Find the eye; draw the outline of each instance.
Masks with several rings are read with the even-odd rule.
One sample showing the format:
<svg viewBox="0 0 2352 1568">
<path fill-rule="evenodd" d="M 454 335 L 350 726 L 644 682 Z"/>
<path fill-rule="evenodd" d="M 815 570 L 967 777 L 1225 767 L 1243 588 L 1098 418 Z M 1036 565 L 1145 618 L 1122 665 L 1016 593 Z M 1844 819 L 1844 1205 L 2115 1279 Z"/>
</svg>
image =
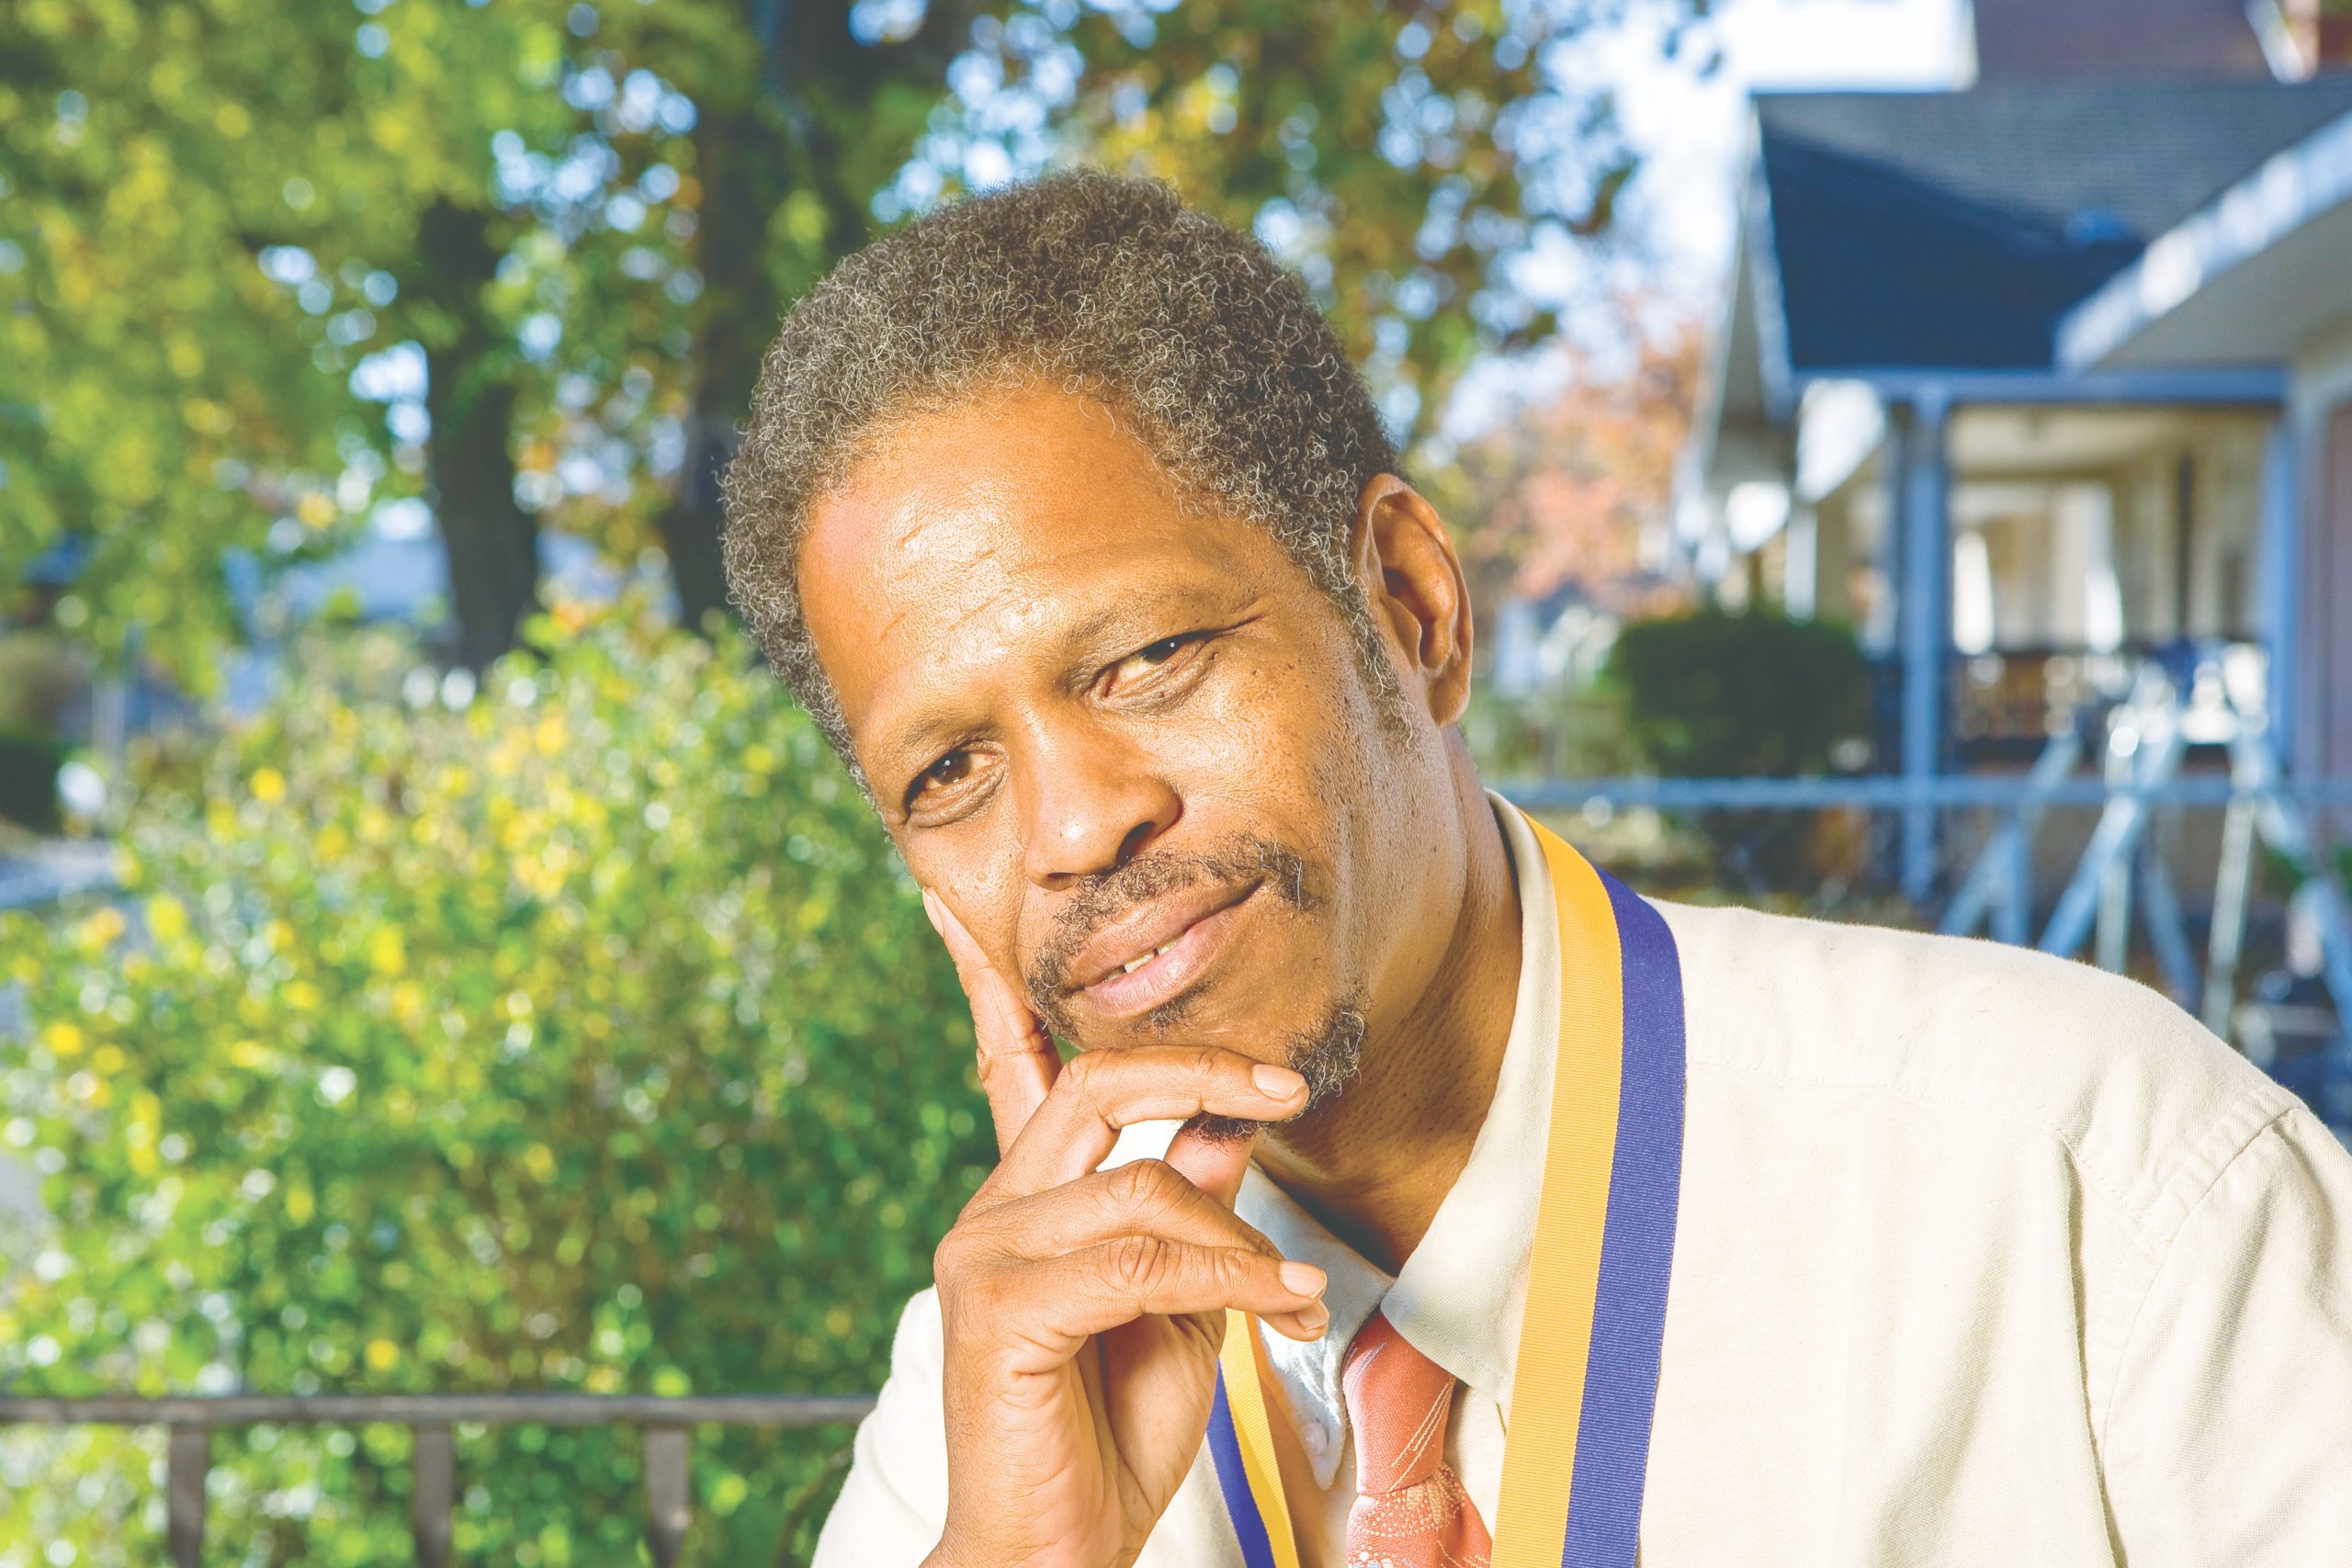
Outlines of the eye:
<svg viewBox="0 0 2352 1568">
<path fill-rule="evenodd" d="M 1125 657 L 1110 671 L 1110 684 L 1114 688 L 1126 682 L 1142 678 L 1155 669 L 1167 665 L 1187 649 L 1202 640 L 1206 634 L 1194 632 L 1165 637 Z"/>
<path fill-rule="evenodd" d="M 922 771 L 909 785 L 903 803 L 910 806 L 932 786 L 951 787 L 968 777 L 972 769 L 972 755 L 968 750 L 956 750 L 944 754 Z"/>
</svg>

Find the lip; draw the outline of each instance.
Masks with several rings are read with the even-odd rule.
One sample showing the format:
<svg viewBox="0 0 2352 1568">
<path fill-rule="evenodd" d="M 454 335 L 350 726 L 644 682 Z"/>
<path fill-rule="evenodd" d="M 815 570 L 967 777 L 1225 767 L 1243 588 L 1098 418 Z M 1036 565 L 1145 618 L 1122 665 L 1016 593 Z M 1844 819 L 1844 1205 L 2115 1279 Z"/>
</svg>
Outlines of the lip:
<svg viewBox="0 0 2352 1568">
<path fill-rule="evenodd" d="M 1132 1016 L 1160 1005 L 1193 983 L 1221 952 L 1238 922 L 1238 911 L 1263 885 L 1260 880 L 1244 885 L 1189 888 L 1125 919 L 1087 943 L 1071 965 L 1074 974 L 1093 977 L 1070 988 L 1094 1010 L 1110 1017 Z M 1125 963 L 1164 945 L 1168 948 L 1130 972 L 1123 969 Z"/>
</svg>

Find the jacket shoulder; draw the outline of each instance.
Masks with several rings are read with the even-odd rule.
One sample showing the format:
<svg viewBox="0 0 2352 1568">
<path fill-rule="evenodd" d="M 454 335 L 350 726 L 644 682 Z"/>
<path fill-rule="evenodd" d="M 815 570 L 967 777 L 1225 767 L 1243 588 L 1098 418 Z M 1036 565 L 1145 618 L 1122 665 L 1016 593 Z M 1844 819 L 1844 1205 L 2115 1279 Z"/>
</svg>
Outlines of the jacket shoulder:
<svg viewBox="0 0 2352 1568">
<path fill-rule="evenodd" d="M 1656 902 L 1679 950 L 1691 1073 L 1724 1072 L 1790 1084 L 1884 1095 L 1917 1106 L 2045 1129 L 2145 1226 L 2163 1222 L 2263 1128 L 2299 1102 L 2168 998 L 2132 979 L 2011 944 L 1728 908 Z"/>
</svg>

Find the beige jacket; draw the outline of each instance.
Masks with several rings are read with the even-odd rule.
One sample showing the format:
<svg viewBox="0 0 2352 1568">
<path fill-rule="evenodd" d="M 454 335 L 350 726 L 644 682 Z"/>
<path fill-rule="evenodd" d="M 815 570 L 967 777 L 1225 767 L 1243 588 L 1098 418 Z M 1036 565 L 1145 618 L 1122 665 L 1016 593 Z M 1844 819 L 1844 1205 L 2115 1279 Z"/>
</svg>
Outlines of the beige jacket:
<svg viewBox="0 0 2352 1568">
<path fill-rule="evenodd" d="M 1720 909 L 1658 904 L 1679 945 L 1688 1012 L 1689 1078 L 1684 1171 L 1642 1535 L 1645 1568 L 2075 1568 L 2114 1562 L 2136 1568 L 2352 1568 L 2352 1157 L 2305 1108 L 2166 1001 L 2135 983 L 2012 947 Z M 1392 1280 L 1251 1172 L 1238 1207 L 1287 1252 L 1329 1269 L 1332 1329 L 1318 1347 L 1266 1339 L 1318 1493 L 1293 1496 L 1297 1525 L 1334 1563 L 1353 1477 L 1336 1369 L 1348 1338 L 1377 1305 L 1412 1343 L 1461 1377 L 1447 1450 L 1488 1521 L 1494 1515 L 1556 1040 L 1560 957 L 1545 866 L 1522 818 L 1497 797 L 1525 910 L 1521 988 L 1496 1100 L 1464 1170 L 1419 1247 Z M 939 1315 L 928 1291 L 906 1307 L 880 1405 L 858 1431 L 853 1471 L 820 1541 L 817 1568 L 914 1565 L 936 1540 L 945 1499 Z M 1241 1568 L 1205 1450 L 1147 1546 L 1138 1568 Z M 1140 1129 L 1114 1159 L 1157 1152 Z"/>
</svg>

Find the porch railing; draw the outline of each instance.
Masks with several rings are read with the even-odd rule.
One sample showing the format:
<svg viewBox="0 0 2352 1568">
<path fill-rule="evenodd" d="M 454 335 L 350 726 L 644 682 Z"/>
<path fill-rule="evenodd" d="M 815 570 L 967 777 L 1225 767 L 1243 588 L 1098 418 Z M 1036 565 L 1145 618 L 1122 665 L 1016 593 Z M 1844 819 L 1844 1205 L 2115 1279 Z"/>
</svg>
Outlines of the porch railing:
<svg viewBox="0 0 2352 1568">
<path fill-rule="evenodd" d="M 703 1425 L 794 1429 L 859 1420 L 873 1407 L 874 1396 L 481 1393 L 478 1394 L 129 1396 L 64 1398 L 0 1397 L 0 1425 L 164 1427 L 168 1431 L 166 1467 L 167 1543 L 176 1568 L 198 1568 L 202 1552 L 212 1430 L 218 1427 L 271 1424 L 323 1426 L 401 1425 L 413 1431 L 413 1525 L 418 1562 L 431 1568 L 448 1564 L 458 1491 L 453 1428 L 458 1423 L 497 1426 L 641 1427 L 647 1510 L 646 1540 L 655 1564 L 668 1568 L 679 1560 L 692 1518 L 689 1471 L 691 1427 Z"/>
</svg>

